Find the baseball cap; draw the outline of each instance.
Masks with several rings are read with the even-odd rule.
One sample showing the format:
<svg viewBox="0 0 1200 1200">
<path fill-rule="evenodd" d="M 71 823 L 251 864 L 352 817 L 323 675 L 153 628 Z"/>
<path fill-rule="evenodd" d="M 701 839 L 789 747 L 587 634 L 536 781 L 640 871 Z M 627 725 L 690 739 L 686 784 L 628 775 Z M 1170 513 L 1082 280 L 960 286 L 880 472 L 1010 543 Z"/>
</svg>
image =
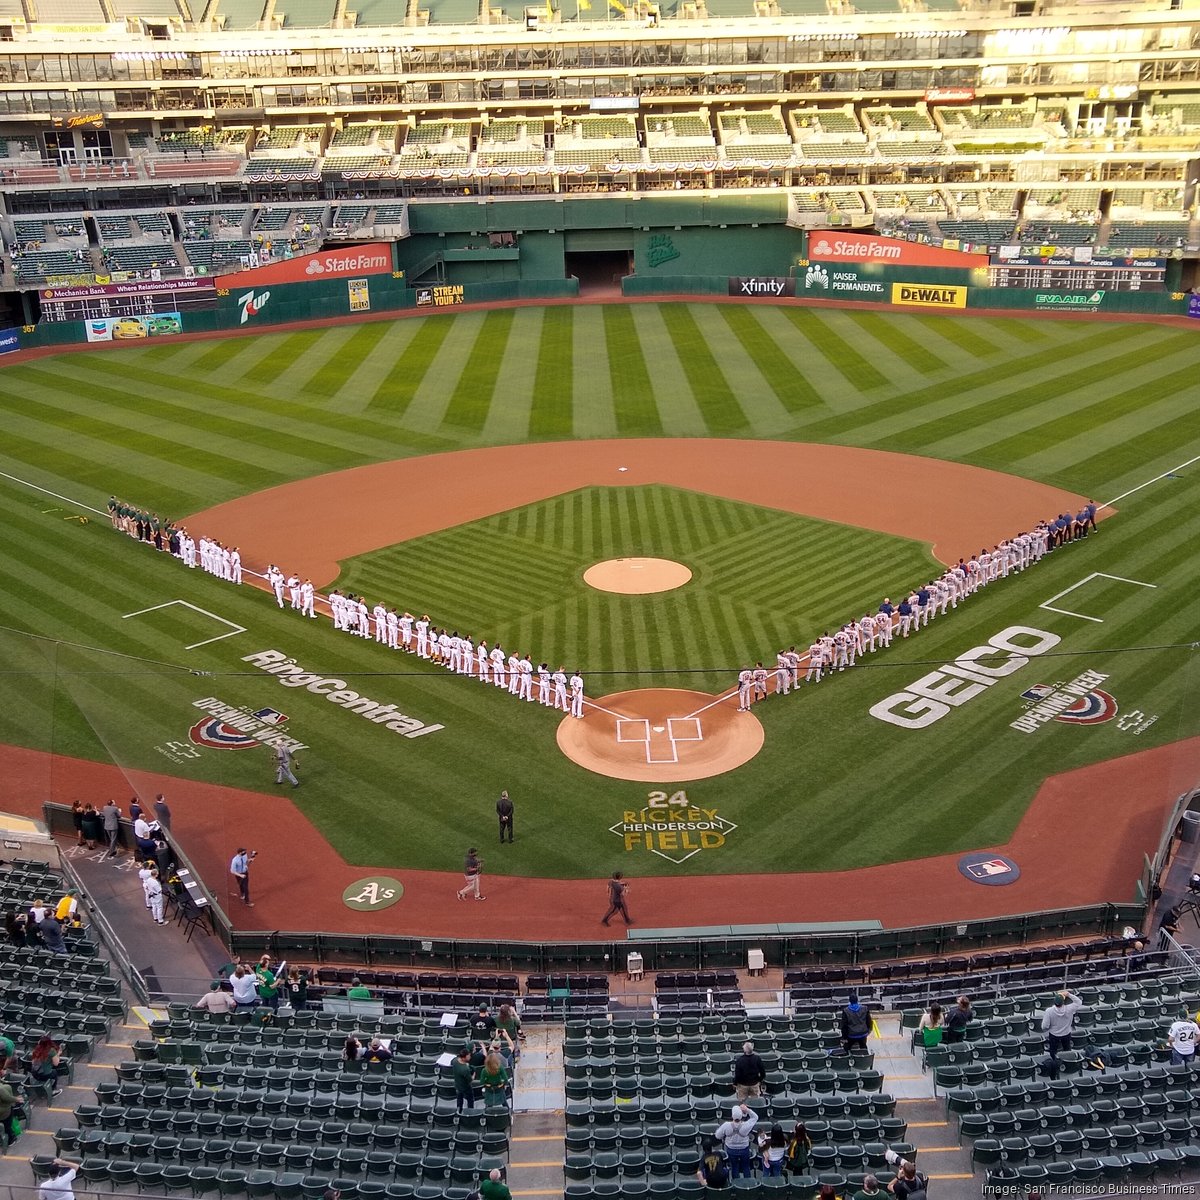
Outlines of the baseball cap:
<svg viewBox="0 0 1200 1200">
<path fill-rule="evenodd" d="M 739 1105 L 735 1105 L 732 1109 L 731 1114 L 731 1120 L 738 1122 L 743 1120 L 744 1116 Z"/>
</svg>

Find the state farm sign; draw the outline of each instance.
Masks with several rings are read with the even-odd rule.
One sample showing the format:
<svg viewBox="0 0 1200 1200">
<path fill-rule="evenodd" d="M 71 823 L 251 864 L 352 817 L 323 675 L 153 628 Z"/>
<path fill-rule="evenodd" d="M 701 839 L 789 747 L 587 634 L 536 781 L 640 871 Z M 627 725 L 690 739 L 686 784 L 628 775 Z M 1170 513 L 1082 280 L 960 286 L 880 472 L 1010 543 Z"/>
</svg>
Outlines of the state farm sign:
<svg viewBox="0 0 1200 1200">
<path fill-rule="evenodd" d="M 982 265 L 979 256 L 959 251 L 953 251 L 918 243 L 877 236 L 857 235 L 831 231 L 814 231 L 809 236 L 808 259 L 825 262 L 844 262 L 890 264 L 910 266 L 959 267 L 973 268 Z"/>
<path fill-rule="evenodd" d="M 384 242 L 347 247 L 343 246 L 271 262 L 229 275 L 220 276 L 214 281 L 217 288 L 243 288 L 269 284 L 302 282 L 392 273 L 392 244 Z"/>
</svg>

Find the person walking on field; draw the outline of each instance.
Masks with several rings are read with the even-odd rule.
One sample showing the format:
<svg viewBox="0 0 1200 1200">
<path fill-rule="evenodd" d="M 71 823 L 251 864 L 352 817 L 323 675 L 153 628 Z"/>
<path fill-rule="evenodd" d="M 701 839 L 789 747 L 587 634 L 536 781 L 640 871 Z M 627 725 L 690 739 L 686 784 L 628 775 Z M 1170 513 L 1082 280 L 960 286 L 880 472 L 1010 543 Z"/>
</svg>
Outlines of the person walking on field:
<svg viewBox="0 0 1200 1200">
<path fill-rule="evenodd" d="M 623 918 L 626 925 L 632 924 L 627 907 L 625 898 L 629 886 L 624 882 L 622 872 L 618 870 L 613 872 L 608 884 L 609 894 L 609 908 L 602 920 L 603 925 L 608 926 L 612 916 L 619 913 Z"/>
<path fill-rule="evenodd" d="M 294 757 L 291 748 L 285 744 L 281 743 L 274 748 L 274 753 L 276 764 L 276 784 L 282 784 L 286 778 L 294 788 L 300 785 L 293 769 Z"/>
<path fill-rule="evenodd" d="M 478 850 L 472 846 L 468 851 L 464 861 L 464 886 L 458 891 L 457 896 L 459 900 L 467 899 L 468 894 L 473 894 L 474 900 L 483 900 L 487 898 L 480 893 L 480 883 L 482 871 L 482 861 L 478 855 Z"/>
<path fill-rule="evenodd" d="M 514 807 L 507 790 L 503 790 L 496 804 L 496 808 L 499 824 L 499 839 L 502 845 L 505 841 L 507 832 L 507 839 L 511 845 L 513 840 L 514 816 Z"/>
</svg>

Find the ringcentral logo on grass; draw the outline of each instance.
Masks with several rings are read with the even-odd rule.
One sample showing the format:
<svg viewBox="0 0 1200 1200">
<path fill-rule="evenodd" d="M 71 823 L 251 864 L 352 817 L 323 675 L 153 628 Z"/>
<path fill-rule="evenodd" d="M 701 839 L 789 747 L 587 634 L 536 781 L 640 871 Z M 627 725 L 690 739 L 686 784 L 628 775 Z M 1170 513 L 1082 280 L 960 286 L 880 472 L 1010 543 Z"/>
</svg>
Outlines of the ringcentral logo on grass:
<svg viewBox="0 0 1200 1200">
<path fill-rule="evenodd" d="M 444 729 L 442 724 L 427 724 L 398 710 L 394 704 L 381 704 L 347 687 L 347 681 L 334 677 L 328 677 L 309 672 L 297 664 L 296 660 L 277 650 L 266 650 L 242 657 L 242 661 L 251 663 L 267 673 L 274 675 L 284 687 L 304 688 L 372 722 L 408 738 L 420 737 Z"/>
</svg>

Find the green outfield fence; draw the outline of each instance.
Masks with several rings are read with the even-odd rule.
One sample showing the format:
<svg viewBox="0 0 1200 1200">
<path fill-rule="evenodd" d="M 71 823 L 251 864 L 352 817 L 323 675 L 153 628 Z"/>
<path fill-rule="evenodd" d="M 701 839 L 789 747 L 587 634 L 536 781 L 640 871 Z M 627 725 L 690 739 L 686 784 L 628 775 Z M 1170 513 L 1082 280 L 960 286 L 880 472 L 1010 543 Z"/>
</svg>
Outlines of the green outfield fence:
<svg viewBox="0 0 1200 1200">
<path fill-rule="evenodd" d="M 762 949 L 768 966 L 784 968 L 855 965 L 914 957 L 933 957 L 997 946 L 1017 946 L 1069 938 L 1114 936 L 1128 925 L 1140 928 L 1148 912 L 1146 903 L 1110 903 L 900 929 L 831 929 L 823 923 L 821 932 L 796 932 L 800 924 L 681 929 L 635 940 L 555 943 L 432 938 L 366 932 L 356 935 L 305 931 L 235 930 L 217 900 L 209 892 L 209 909 L 214 933 L 232 953 L 259 955 L 265 949 L 277 957 L 319 963 L 360 963 L 371 966 L 430 967 L 464 970 L 498 970 L 546 973 L 623 971 L 630 950 L 642 954 L 645 970 L 694 970 L 745 966 L 749 949 Z M 42 816 L 51 834 L 75 836 L 69 806 L 46 802 Z M 198 879 L 202 878 L 173 837 L 170 842 L 178 860 Z M 129 823 L 124 822 L 122 838 L 130 844 Z"/>
</svg>

